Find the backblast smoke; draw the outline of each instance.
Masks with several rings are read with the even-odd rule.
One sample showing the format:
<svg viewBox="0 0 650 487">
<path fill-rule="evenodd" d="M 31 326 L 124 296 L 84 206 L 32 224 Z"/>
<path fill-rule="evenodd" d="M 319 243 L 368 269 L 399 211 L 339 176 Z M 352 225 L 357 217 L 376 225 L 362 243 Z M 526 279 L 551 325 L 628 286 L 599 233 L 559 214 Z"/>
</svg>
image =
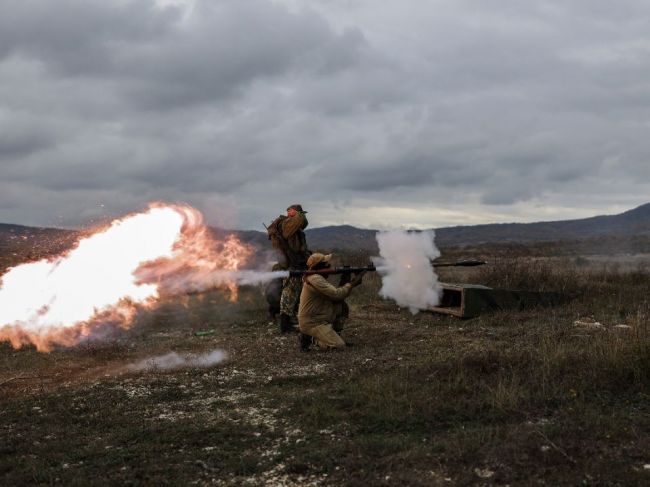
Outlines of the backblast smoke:
<svg viewBox="0 0 650 487">
<path fill-rule="evenodd" d="M 222 287 L 229 291 L 233 301 L 237 299 L 237 285 L 263 282 L 279 276 L 273 273 L 259 273 L 241 269 L 254 250 L 232 235 L 222 240 L 215 240 L 203 222 L 201 213 L 189 206 L 154 204 L 146 211 L 116 220 L 104 229 L 82 239 L 70 250 L 56 257 L 17 266 L 8 270 L 0 279 L 0 341 L 9 341 L 16 348 L 33 343 L 39 351 L 48 351 L 55 345 L 71 346 L 100 335 L 99 326 L 109 323 L 126 329 L 131 325 L 139 308 L 153 306 L 161 296 L 203 291 Z"/>
<path fill-rule="evenodd" d="M 179 354 L 175 352 L 171 352 L 164 355 L 156 356 L 147 358 L 126 366 L 125 370 L 131 372 L 136 372 L 148 370 L 157 370 L 166 371 L 180 368 L 193 367 L 205 368 L 210 367 L 224 361 L 227 357 L 225 352 L 221 350 L 215 350 L 202 354 Z"/>
<path fill-rule="evenodd" d="M 382 277 L 382 286 L 379 293 L 384 297 L 391 298 L 399 305 L 407 308 L 413 313 L 439 304 L 442 289 L 430 262 L 441 254 L 434 244 L 435 235 L 433 231 L 416 232 L 394 231 L 378 232 L 376 238 L 379 246 L 380 258 L 374 260 L 378 271 Z"/>
</svg>

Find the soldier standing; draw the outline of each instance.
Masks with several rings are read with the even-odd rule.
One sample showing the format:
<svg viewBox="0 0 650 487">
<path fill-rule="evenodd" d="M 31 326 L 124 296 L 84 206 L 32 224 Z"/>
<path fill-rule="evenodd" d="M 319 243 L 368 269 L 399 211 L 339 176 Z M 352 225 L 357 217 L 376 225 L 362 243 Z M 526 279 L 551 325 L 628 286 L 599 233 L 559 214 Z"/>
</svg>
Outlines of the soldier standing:
<svg viewBox="0 0 650 487">
<path fill-rule="evenodd" d="M 307 258 L 312 253 L 308 250 L 304 230 L 308 224 L 306 213 L 300 204 L 293 204 L 287 208 L 286 216 L 282 215 L 275 219 L 268 228 L 269 238 L 278 254 L 278 268 L 286 270 L 301 270 L 306 269 Z M 283 280 L 282 292 L 280 302 L 280 320 L 279 327 L 281 332 L 295 331 L 296 310 L 302 287 L 302 277 L 288 277 Z"/>
</svg>

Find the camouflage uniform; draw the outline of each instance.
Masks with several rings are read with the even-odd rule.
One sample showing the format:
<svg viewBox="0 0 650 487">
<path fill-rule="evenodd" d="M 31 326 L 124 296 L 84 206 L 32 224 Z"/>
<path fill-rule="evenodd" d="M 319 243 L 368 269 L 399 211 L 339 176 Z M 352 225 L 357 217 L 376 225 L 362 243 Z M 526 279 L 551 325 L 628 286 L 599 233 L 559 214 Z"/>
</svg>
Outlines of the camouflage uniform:
<svg viewBox="0 0 650 487">
<path fill-rule="evenodd" d="M 305 213 L 301 210 L 293 217 L 288 216 L 282 219 L 281 224 L 282 237 L 285 243 L 284 255 L 290 269 L 305 269 L 307 260 L 309 253 L 306 242 L 306 238 L 303 230 L 307 227 L 308 223 Z M 299 277 L 286 277 L 283 282 L 283 288 L 280 303 L 280 313 L 290 316 L 295 316 L 296 312 L 296 308 L 299 300 L 302 287 L 302 279 Z"/>
<path fill-rule="evenodd" d="M 280 303 L 280 313 L 295 317 L 295 310 L 299 300 L 302 288 L 302 281 L 301 277 L 288 277 L 283 280 L 283 285 Z"/>
</svg>

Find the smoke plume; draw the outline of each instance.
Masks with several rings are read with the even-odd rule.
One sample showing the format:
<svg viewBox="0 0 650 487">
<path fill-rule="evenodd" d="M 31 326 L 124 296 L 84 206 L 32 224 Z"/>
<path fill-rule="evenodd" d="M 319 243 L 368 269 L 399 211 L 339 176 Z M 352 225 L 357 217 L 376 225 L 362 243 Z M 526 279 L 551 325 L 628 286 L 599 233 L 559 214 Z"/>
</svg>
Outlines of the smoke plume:
<svg viewBox="0 0 650 487">
<path fill-rule="evenodd" d="M 167 354 L 144 359 L 135 363 L 127 365 L 125 369 L 128 371 L 135 372 L 149 370 L 170 370 L 189 367 L 198 367 L 203 368 L 210 367 L 224 361 L 227 357 L 226 353 L 221 350 L 215 350 L 204 354 L 188 354 L 180 355 L 175 352 L 171 352 Z"/>
<path fill-rule="evenodd" d="M 406 307 L 414 314 L 418 311 L 434 306 L 439 303 L 442 290 L 437 277 L 431 264 L 431 260 L 439 257 L 440 253 L 434 243 L 435 235 L 433 231 L 419 232 L 388 231 L 377 233 L 376 238 L 379 246 L 380 258 L 376 260 L 378 272 L 382 275 L 382 286 L 380 290 L 380 295 L 395 300 L 398 305 Z"/>
</svg>

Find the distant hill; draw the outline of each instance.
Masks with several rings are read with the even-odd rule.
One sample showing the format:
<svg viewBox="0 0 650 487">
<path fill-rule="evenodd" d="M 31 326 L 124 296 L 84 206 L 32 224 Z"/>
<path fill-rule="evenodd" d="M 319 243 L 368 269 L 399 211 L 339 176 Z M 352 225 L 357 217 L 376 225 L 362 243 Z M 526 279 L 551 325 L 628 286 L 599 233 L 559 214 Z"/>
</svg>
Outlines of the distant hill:
<svg viewBox="0 0 650 487">
<path fill-rule="evenodd" d="M 12 248 L 16 247 L 20 248 L 31 247 L 57 247 L 63 244 L 78 234 L 76 231 L 52 228 L 33 227 L 11 224 L 0 224 L 0 250 Z"/>
<path fill-rule="evenodd" d="M 358 251 L 363 251 L 373 253 L 378 252 L 375 236 L 377 232 L 376 230 L 361 229 L 348 225 L 340 226 L 329 226 L 311 229 L 306 229 L 307 240 L 310 248 L 314 250 L 335 251 L 335 250 Z"/>
<path fill-rule="evenodd" d="M 615 248 L 614 242 L 620 244 L 627 239 L 643 237 L 650 237 L 650 203 L 649 203 L 617 215 L 605 215 L 582 219 L 531 223 L 488 224 L 480 225 L 447 227 L 435 229 L 437 245 L 441 247 L 473 246 L 482 244 L 548 242 L 594 240 L 588 245 L 582 243 L 576 247 L 583 248 L 593 248 L 595 252 L 598 247 Z M 375 239 L 376 230 L 369 230 L 343 225 L 310 229 L 306 231 L 310 247 L 317 249 L 339 249 L 351 251 L 357 250 L 377 252 L 377 245 Z M 597 244 L 602 240 L 602 245 Z"/>
<path fill-rule="evenodd" d="M 650 235 L 650 203 L 617 215 L 598 216 L 582 219 L 521 224 L 514 223 L 448 227 L 436 229 L 436 242 L 441 246 L 473 245 L 471 244 L 506 242 L 535 242 L 572 240 L 608 236 L 626 237 Z"/>
<path fill-rule="evenodd" d="M 36 260 L 56 254 L 70 247 L 78 234 L 74 231 L 50 228 L 31 227 L 11 224 L 0 224 L 0 270 L 26 260 Z"/>
</svg>

